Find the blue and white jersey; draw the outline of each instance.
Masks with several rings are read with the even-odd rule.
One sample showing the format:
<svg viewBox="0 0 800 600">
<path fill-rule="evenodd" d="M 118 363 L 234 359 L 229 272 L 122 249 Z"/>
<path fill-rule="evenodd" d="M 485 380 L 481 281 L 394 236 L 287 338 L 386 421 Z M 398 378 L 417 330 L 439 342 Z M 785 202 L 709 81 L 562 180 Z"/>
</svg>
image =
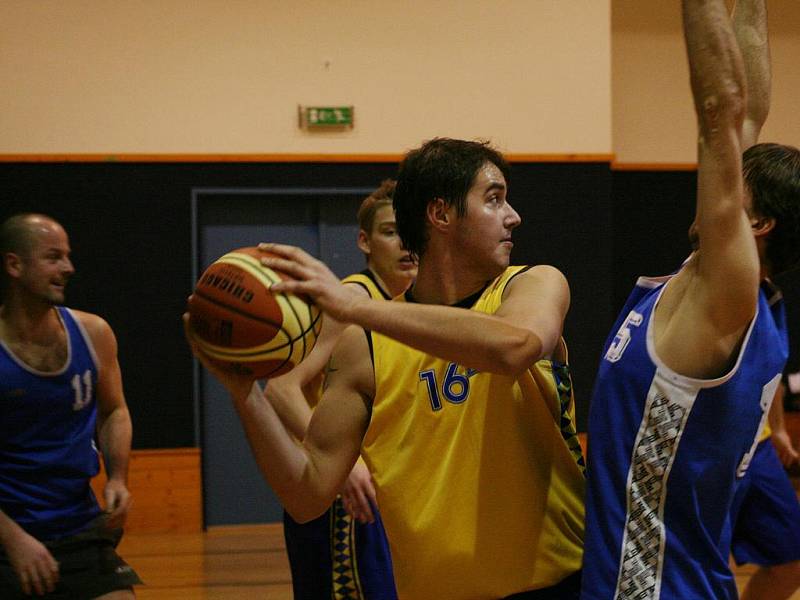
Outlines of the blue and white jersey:
<svg viewBox="0 0 800 600">
<path fill-rule="evenodd" d="M 24 529 L 39 540 L 49 540 L 73 534 L 84 528 L 101 512 L 88 481 L 99 471 L 98 455 L 94 442 L 96 407 L 94 393 L 97 381 L 97 361 L 91 341 L 82 326 L 67 308 L 57 307 L 58 313 L 66 330 L 68 342 L 68 357 L 63 368 L 56 372 L 40 372 L 25 364 L 0 341 L 0 508 Z"/>
<path fill-rule="evenodd" d="M 586 527 L 582 598 L 595 600 L 624 599 L 673 600 L 738 598 L 735 582 L 728 565 L 731 531 L 727 517 L 738 477 L 743 475 L 753 454 L 789 352 L 784 311 L 779 292 L 765 284 L 760 291 L 757 313 L 746 333 L 734 367 L 722 377 L 712 380 L 691 379 L 673 372 L 656 357 L 651 316 L 670 277 L 638 280 L 605 346 L 590 407 L 588 445 Z"/>
</svg>

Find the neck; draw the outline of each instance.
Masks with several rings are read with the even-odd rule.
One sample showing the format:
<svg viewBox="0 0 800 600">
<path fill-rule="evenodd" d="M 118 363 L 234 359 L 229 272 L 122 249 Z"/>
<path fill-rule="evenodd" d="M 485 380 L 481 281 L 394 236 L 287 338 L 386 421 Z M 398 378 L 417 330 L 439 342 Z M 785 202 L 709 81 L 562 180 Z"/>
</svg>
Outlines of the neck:
<svg viewBox="0 0 800 600">
<path fill-rule="evenodd" d="M 36 342 L 50 339 L 54 330 L 60 331 L 61 325 L 56 310 L 51 304 L 39 302 L 24 302 L 12 295 L 0 307 L 0 338 L 7 340 L 26 341 Z"/>
<path fill-rule="evenodd" d="M 452 305 L 470 296 L 484 287 L 489 279 L 479 274 L 459 273 L 445 265 L 439 265 L 426 261 L 423 257 L 420 261 L 417 277 L 412 288 L 413 297 L 417 302 L 431 304 Z"/>
<path fill-rule="evenodd" d="M 413 295 L 415 300 L 422 303 L 452 305 L 483 289 L 487 283 L 503 272 L 497 267 L 479 263 L 456 247 L 446 239 L 431 236 L 425 251 L 420 259 L 417 277 L 413 286 Z"/>
<path fill-rule="evenodd" d="M 413 280 L 411 277 L 393 277 L 386 274 L 382 275 L 370 265 L 368 263 L 368 268 L 383 291 L 393 298 L 405 292 Z"/>
</svg>

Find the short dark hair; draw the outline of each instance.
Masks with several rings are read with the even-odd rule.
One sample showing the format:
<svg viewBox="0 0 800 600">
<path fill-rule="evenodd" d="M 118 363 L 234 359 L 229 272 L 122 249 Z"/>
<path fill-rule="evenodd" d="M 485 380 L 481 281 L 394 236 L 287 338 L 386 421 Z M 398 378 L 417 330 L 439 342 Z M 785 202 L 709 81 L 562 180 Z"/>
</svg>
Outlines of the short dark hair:
<svg viewBox="0 0 800 600">
<path fill-rule="evenodd" d="M 766 239 L 766 258 L 773 276 L 791 269 L 800 263 L 800 150 L 792 146 L 770 143 L 763 143 L 752 146 L 745 151 L 743 158 L 743 170 L 745 182 L 752 196 L 752 210 L 754 215 L 774 219 L 776 224 Z"/>
<path fill-rule="evenodd" d="M 371 233 L 374 224 L 375 216 L 379 208 L 387 205 L 391 206 L 396 185 L 396 181 L 392 179 L 385 179 L 377 189 L 364 199 L 357 213 L 357 217 L 359 228 L 369 234 Z"/>
<path fill-rule="evenodd" d="M 469 141 L 446 138 L 435 138 L 425 143 L 419 148 L 409 152 L 400 165 L 394 197 L 394 206 L 398 230 L 403 246 L 414 256 L 418 258 L 425 252 L 428 237 L 425 215 L 428 204 L 436 198 L 441 198 L 449 205 L 455 206 L 459 216 L 466 214 L 466 197 L 480 168 L 487 163 L 494 164 L 508 181 L 510 168 L 503 156 L 486 141 Z"/>
</svg>

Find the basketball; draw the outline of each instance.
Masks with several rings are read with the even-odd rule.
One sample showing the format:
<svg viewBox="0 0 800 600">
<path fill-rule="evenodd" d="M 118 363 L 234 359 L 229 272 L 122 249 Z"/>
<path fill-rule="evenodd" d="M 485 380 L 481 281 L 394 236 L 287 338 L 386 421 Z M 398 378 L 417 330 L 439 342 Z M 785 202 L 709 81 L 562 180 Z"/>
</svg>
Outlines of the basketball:
<svg viewBox="0 0 800 600">
<path fill-rule="evenodd" d="M 199 348 L 219 366 L 261 378 L 275 377 L 287 372 L 302 361 L 312 350 L 321 326 L 321 313 L 309 298 L 292 295 L 271 293 L 270 286 L 277 281 L 289 279 L 288 275 L 268 268 L 261 264 L 260 259 L 270 254 L 253 247 L 247 247 L 231 251 L 218 259 L 208 267 L 198 280 L 188 306 L 189 323 Z"/>
</svg>

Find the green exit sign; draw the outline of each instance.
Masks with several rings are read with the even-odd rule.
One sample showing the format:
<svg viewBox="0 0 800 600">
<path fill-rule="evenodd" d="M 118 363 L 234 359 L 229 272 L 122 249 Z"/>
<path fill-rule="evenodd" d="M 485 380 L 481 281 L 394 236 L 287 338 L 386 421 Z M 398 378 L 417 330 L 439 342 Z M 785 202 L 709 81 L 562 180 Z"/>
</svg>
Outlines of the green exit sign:
<svg viewBox="0 0 800 600">
<path fill-rule="evenodd" d="M 300 108 L 300 125 L 308 128 L 327 127 L 353 127 L 354 123 L 354 106 L 306 106 Z"/>
</svg>

